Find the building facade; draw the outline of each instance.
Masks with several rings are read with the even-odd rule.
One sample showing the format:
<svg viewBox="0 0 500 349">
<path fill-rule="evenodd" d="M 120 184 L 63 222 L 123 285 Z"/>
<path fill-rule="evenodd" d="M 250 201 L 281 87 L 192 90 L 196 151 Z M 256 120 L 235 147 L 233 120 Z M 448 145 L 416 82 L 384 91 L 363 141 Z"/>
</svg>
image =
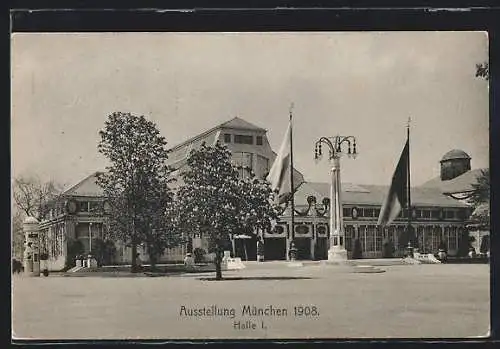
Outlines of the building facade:
<svg viewBox="0 0 500 349">
<path fill-rule="evenodd" d="M 435 253 L 440 246 L 445 247 L 451 256 L 457 253 L 460 240 L 467 237 L 466 222 L 471 212 L 469 206 L 449 193 L 446 188 L 454 181 L 470 172 L 470 158 L 467 154 L 454 151 L 441 159 L 442 177 L 431 180 L 422 186 L 411 188 L 412 206 L 412 226 L 416 233 L 420 252 Z M 326 260 L 329 246 L 329 183 L 306 182 L 303 175 L 294 168 L 295 198 L 294 227 L 291 227 L 291 209 L 287 204 L 283 206 L 280 218 L 273 230 L 263 233 L 265 260 L 287 260 L 287 249 L 292 239 L 298 249 L 298 259 Z M 96 183 L 96 172 L 63 193 L 41 225 L 53 269 L 62 269 L 67 261 L 70 246 L 79 240 L 84 253 L 88 253 L 104 238 L 106 203 L 102 196 L 102 190 Z M 406 246 L 400 242 L 407 223 L 407 210 L 403 210 L 393 224 L 383 229 L 377 226 L 378 216 L 389 186 L 343 184 L 341 195 L 348 256 L 351 257 L 354 244 L 361 246 L 361 258 L 378 258 L 383 256 L 383 244 L 389 241 L 394 247 L 394 256 L 401 256 Z M 180 173 L 186 169 L 189 152 L 202 144 L 213 145 L 217 142 L 224 143 L 232 153 L 232 160 L 243 178 L 252 174 L 265 179 L 276 156 L 267 139 L 267 131 L 240 118 L 233 118 L 170 149 L 168 164 L 173 168 L 172 174 L 177 180 L 175 186 L 181 186 Z M 256 260 L 256 236 L 236 235 L 231 238 L 231 255 L 247 260 Z M 190 244 L 166 250 L 159 262 L 181 261 L 187 252 L 197 248 L 207 249 L 208 244 L 205 237 L 193 231 Z M 111 263 L 130 263 L 130 249 L 120 242 L 115 242 L 116 252 Z M 143 255 L 147 263 L 147 251 L 139 249 Z"/>
</svg>

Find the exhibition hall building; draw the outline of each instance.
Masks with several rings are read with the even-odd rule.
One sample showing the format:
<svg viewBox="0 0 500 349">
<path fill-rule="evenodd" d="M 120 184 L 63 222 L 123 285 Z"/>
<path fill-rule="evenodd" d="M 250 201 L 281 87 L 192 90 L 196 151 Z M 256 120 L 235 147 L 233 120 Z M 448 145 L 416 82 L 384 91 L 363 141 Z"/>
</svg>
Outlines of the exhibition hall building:
<svg viewBox="0 0 500 349">
<path fill-rule="evenodd" d="M 422 185 L 411 188 L 411 223 L 417 239 L 419 252 L 436 253 L 439 248 L 445 248 L 451 257 L 457 253 L 461 239 L 468 239 L 467 223 L 472 212 L 465 199 L 480 173 L 480 169 L 471 170 L 471 157 L 463 151 L 454 149 L 436 159 L 436 166 L 440 166 L 440 176 L 430 179 Z M 292 239 L 297 249 L 297 260 L 326 260 L 329 247 L 329 207 L 330 183 L 307 182 L 307 174 L 294 169 L 293 175 L 296 186 L 294 196 L 294 222 L 292 231 L 292 208 L 288 203 L 283 204 L 279 220 L 272 230 L 263 232 L 264 250 L 264 260 L 286 260 L 288 248 Z M 73 241 L 80 241 L 84 254 L 92 251 L 96 244 L 105 237 L 106 217 L 106 202 L 102 190 L 96 182 L 97 171 L 65 191 L 52 204 L 48 214 L 41 222 L 41 236 L 49 257 L 51 270 L 61 270 L 67 265 L 68 248 Z M 356 258 L 383 258 L 383 245 L 389 240 L 394 247 L 394 257 L 400 257 L 405 253 L 406 243 L 401 241 L 407 226 L 408 212 L 405 208 L 391 224 L 382 228 L 377 225 L 379 213 L 390 186 L 357 184 L 346 181 L 341 185 L 342 210 L 345 235 L 345 246 L 350 259 L 355 244 L 360 247 L 361 253 Z M 169 164 L 173 169 L 172 175 L 177 177 L 186 168 L 189 152 L 204 143 L 211 146 L 217 142 L 224 143 L 232 153 L 232 162 L 238 166 L 240 176 L 248 176 L 252 173 L 261 178 L 266 178 L 276 156 L 267 139 L 267 130 L 236 117 L 187 140 L 170 149 Z M 186 253 L 198 248 L 208 250 L 208 239 L 194 230 L 187 244 L 164 251 L 159 263 L 182 261 Z M 236 234 L 231 237 L 231 255 L 246 260 L 256 260 L 256 237 L 243 234 Z M 111 264 L 130 264 L 131 251 L 123 242 L 114 242 L 116 251 Z M 147 251 L 140 247 L 141 259 L 147 264 Z"/>
</svg>

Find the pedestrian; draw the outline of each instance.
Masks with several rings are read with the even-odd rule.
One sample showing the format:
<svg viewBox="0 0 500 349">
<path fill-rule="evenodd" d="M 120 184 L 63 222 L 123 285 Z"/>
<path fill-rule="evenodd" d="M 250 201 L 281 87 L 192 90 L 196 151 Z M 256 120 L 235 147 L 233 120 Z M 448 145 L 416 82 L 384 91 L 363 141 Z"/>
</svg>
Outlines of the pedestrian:
<svg viewBox="0 0 500 349">
<path fill-rule="evenodd" d="M 193 258 L 191 253 L 187 253 L 184 259 L 184 265 L 186 269 L 191 269 L 193 268 L 195 263 L 194 262 L 194 258 Z"/>
<path fill-rule="evenodd" d="M 13 273 L 20 274 L 23 268 L 23 267 L 21 262 L 15 258 L 14 257 L 12 261 Z"/>
<path fill-rule="evenodd" d="M 444 249 L 440 249 L 438 253 L 438 258 L 441 262 L 445 262 L 446 261 L 446 257 L 447 255 L 445 250 Z"/>
</svg>

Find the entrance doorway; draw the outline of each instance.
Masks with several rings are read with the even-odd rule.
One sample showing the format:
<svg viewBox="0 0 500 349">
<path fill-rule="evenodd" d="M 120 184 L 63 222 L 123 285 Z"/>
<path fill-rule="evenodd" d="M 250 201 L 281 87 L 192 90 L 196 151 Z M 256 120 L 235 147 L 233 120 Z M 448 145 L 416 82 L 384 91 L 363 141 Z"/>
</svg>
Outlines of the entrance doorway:
<svg viewBox="0 0 500 349">
<path fill-rule="evenodd" d="M 300 260 L 310 260 L 311 258 L 311 239 L 309 238 L 297 238 L 294 240 L 297 251 L 297 259 Z"/>
<path fill-rule="evenodd" d="M 264 238 L 264 260 L 286 260 L 286 238 Z"/>
<path fill-rule="evenodd" d="M 328 238 L 323 237 L 319 237 L 316 239 L 315 250 L 315 260 L 324 260 L 328 259 Z"/>
<path fill-rule="evenodd" d="M 253 235 L 251 238 L 241 238 L 235 239 L 235 257 L 239 257 L 243 261 L 255 261 L 257 258 L 256 243 L 257 243 L 256 239 Z"/>
</svg>

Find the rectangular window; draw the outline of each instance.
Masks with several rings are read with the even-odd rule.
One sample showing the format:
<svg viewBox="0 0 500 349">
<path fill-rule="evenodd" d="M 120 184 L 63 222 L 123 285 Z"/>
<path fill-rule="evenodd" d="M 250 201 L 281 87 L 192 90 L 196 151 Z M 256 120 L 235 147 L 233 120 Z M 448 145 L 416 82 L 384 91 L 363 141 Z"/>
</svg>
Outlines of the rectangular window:
<svg viewBox="0 0 500 349">
<path fill-rule="evenodd" d="M 354 239 L 355 231 L 353 226 L 347 226 L 345 229 L 346 238 L 345 239 L 345 247 L 347 251 L 352 251 L 352 246 Z"/>
<path fill-rule="evenodd" d="M 267 174 L 269 170 L 269 160 L 263 156 L 257 155 L 257 174 L 258 176 L 262 176 L 267 175 Z"/>
<path fill-rule="evenodd" d="M 224 134 L 224 142 L 227 143 L 231 143 L 231 134 L 226 134 L 228 133 Z"/>
<path fill-rule="evenodd" d="M 375 209 L 374 212 L 375 216 L 374 217 L 378 218 L 380 214 L 381 209 L 380 211 L 380 209 Z"/>
<path fill-rule="evenodd" d="M 89 212 L 99 212 L 100 208 L 100 204 L 101 203 L 93 201 L 95 202 L 89 202 Z"/>
<path fill-rule="evenodd" d="M 431 213 L 431 218 L 434 219 L 439 219 L 440 214 L 439 210 L 432 210 Z"/>
<path fill-rule="evenodd" d="M 79 207 L 81 212 L 88 212 L 89 210 L 89 203 L 86 201 L 83 201 L 79 202 Z"/>
<path fill-rule="evenodd" d="M 448 219 L 454 219 L 455 217 L 455 211 L 451 210 L 445 210 L 445 218 Z"/>
<path fill-rule="evenodd" d="M 462 220 L 466 219 L 466 210 L 464 209 L 460 209 L 457 213 L 457 218 L 461 219 Z"/>
<path fill-rule="evenodd" d="M 366 230 L 366 252 L 374 252 L 375 250 L 375 230 L 373 227 L 369 226 Z"/>
<path fill-rule="evenodd" d="M 375 229 L 374 249 L 374 251 L 378 251 L 376 252 L 382 251 L 382 243 L 383 237 L 382 235 L 383 233 L 381 229 Z"/>
<path fill-rule="evenodd" d="M 426 219 L 429 219 L 431 215 L 431 211 L 429 210 L 422 210 L 422 215 L 423 215 L 422 217 Z"/>
<path fill-rule="evenodd" d="M 88 237 L 89 235 L 89 225 L 86 223 L 81 223 L 77 225 L 75 229 L 75 237 L 77 238 Z"/>
<path fill-rule="evenodd" d="M 343 217 L 346 217 L 350 218 L 351 214 L 351 210 L 348 208 L 343 208 Z"/>
<path fill-rule="evenodd" d="M 253 136 L 241 135 L 234 135 L 234 143 L 241 144 L 253 144 Z"/>
<path fill-rule="evenodd" d="M 261 136 L 257 136 L 256 139 L 256 144 L 258 145 L 262 145 L 263 143 L 263 137 Z"/>
<path fill-rule="evenodd" d="M 364 212 L 364 217 L 373 217 L 374 211 L 373 209 L 366 209 L 365 207 Z"/>
</svg>

